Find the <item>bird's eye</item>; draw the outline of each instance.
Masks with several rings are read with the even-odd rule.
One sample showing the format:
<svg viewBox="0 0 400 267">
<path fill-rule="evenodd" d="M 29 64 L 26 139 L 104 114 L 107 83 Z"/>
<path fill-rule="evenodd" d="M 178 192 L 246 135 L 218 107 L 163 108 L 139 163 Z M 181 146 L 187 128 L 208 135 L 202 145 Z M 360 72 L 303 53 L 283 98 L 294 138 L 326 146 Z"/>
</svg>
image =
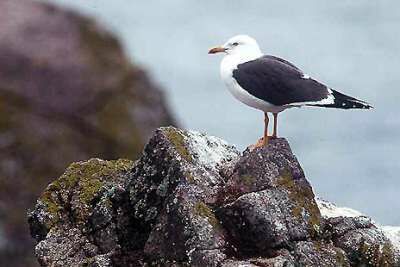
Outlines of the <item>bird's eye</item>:
<svg viewBox="0 0 400 267">
<path fill-rule="evenodd" d="M 232 43 L 233 46 L 238 46 L 240 44 L 237 42 Z"/>
</svg>

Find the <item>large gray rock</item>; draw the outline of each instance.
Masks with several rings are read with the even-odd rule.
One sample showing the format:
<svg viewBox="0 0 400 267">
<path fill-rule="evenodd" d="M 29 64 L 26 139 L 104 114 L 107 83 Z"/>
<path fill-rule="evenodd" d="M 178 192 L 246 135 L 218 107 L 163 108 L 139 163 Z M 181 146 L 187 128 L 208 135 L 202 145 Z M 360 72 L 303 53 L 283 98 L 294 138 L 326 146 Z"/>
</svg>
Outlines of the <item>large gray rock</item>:
<svg viewBox="0 0 400 267">
<path fill-rule="evenodd" d="M 249 254 L 255 251 L 262 253 L 270 249 L 292 246 L 292 242 L 298 240 L 306 240 L 317 236 L 321 230 L 321 218 L 312 190 L 296 158 L 292 153 L 286 140 L 282 139 L 271 140 L 267 147 L 250 152 L 246 152 L 236 165 L 232 175 L 227 183 L 220 208 L 218 213 L 233 239 L 243 247 L 242 251 L 249 250 Z"/>
<path fill-rule="evenodd" d="M 39 1 L 19 0 L 0 0 L 0 6 L 0 191 L 0 244 L 0 262 L 13 266 L 28 266 L 35 262 L 33 255 L 29 256 L 32 246 L 25 220 L 26 211 L 49 182 L 60 175 L 71 162 L 97 157 L 108 159 L 138 157 L 156 127 L 175 124 L 167 107 L 162 93 L 143 70 L 131 63 L 115 37 L 91 20 L 76 14 Z"/>
<path fill-rule="evenodd" d="M 213 263 L 217 259 L 225 259 L 224 250 L 228 248 L 225 231 L 216 217 L 212 208 L 217 199 L 217 195 L 226 180 L 220 173 L 221 168 L 238 158 L 237 150 L 220 139 L 193 132 L 187 132 L 171 128 L 163 128 L 157 131 L 146 147 L 141 158 L 134 164 L 127 162 L 108 162 L 97 160 L 72 165 L 60 178 L 51 184 L 42 195 L 29 218 L 32 234 L 39 243 L 36 247 L 36 254 L 41 264 L 45 266 L 55 265 L 60 266 L 90 262 L 101 256 L 105 262 L 111 262 L 115 265 L 127 264 L 136 265 L 144 261 L 153 264 L 189 263 L 194 259 L 203 266 Z M 65 256 L 65 249 L 75 252 L 68 257 Z"/>
<path fill-rule="evenodd" d="M 311 188 L 296 158 L 292 153 L 286 139 L 273 139 L 267 147 L 244 152 L 241 156 L 236 149 L 220 139 L 195 132 L 168 127 L 157 130 L 145 148 L 142 157 L 134 163 L 129 161 L 104 161 L 96 159 L 71 165 L 61 177 L 48 186 L 38 201 L 29 218 L 32 235 L 38 242 L 35 249 L 36 255 L 42 266 L 68 266 L 72 265 L 99 266 L 273 266 L 359 266 L 395 266 L 399 264 L 396 247 L 372 222 L 360 217 L 326 216 L 326 210 L 322 209 L 322 215 Z"/>
</svg>

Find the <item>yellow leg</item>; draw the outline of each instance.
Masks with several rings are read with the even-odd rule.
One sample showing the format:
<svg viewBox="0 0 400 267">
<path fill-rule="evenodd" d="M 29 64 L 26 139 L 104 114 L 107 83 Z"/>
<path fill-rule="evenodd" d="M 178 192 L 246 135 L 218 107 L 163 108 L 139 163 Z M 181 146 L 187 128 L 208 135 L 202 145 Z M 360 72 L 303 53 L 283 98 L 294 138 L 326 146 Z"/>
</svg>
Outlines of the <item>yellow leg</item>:
<svg viewBox="0 0 400 267">
<path fill-rule="evenodd" d="M 278 117 L 278 113 L 273 113 L 274 119 L 273 135 L 272 136 L 273 138 L 277 138 L 277 131 Z"/>
</svg>

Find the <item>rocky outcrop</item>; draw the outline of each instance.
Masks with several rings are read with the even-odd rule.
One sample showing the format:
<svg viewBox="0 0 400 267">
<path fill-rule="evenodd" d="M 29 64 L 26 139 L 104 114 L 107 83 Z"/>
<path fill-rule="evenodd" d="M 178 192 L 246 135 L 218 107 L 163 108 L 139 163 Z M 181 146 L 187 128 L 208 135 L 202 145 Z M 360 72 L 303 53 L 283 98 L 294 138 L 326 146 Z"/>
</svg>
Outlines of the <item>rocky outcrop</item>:
<svg viewBox="0 0 400 267">
<path fill-rule="evenodd" d="M 31 250 L 32 244 L 25 221 L 26 210 L 47 184 L 56 177 L 72 162 L 97 157 L 109 159 L 138 156 L 154 130 L 159 126 L 175 124 L 166 106 L 163 95 L 142 69 L 130 63 L 116 38 L 89 19 L 38 1 L 18 0 L 1 0 L 0 5 L 0 164 L 0 262 L 20 261 L 19 266 L 27 266 L 29 257 L 25 253 Z M 9 266 L 17 266 L 17 263 L 10 262 Z"/>
<path fill-rule="evenodd" d="M 317 198 L 317 203 L 321 212 L 327 223 L 327 232 L 330 236 L 336 246 L 341 248 L 345 251 L 348 258 L 352 263 L 358 266 L 400 266 L 400 238 L 400 227 L 390 227 L 380 226 L 372 221 L 373 220 L 357 211 L 347 208 L 339 208 L 328 202 Z"/>
<path fill-rule="evenodd" d="M 72 164 L 61 177 L 49 185 L 37 202 L 35 209 L 28 215 L 32 235 L 37 241 L 35 252 L 41 266 L 144 266 L 331 266 L 399 266 L 398 247 L 371 220 L 364 216 L 346 217 L 334 211 L 332 204 L 315 199 L 312 189 L 285 139 L 273 139 L 267 147 L 241 153 L 220 139 L 195 132 L 169 128 L 158 129 L 145 148 L 142 157 L 137 161 L 105 161 L 97 159 Z"/>
</svg>

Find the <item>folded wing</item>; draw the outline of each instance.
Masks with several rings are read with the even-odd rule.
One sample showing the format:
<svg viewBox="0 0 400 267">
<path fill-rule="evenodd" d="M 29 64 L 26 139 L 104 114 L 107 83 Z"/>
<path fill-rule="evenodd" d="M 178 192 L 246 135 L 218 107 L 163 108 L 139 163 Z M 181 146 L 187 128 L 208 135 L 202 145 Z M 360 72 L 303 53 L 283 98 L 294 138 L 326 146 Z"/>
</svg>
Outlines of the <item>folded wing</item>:
<svg viewBox="0 0 400 267">
<path fill-rule="evenodd" d="M 264 56 L 255 60 L 240 64 L 237 67 L 233 72 L 233 77 L 242 88 L 252 95 L 258 98 L 278 106 L 288 105 L 317 104 L 324 105 L 333 103 L 333 97 L 329 88 L 323 84 L 306 76 L 296 66 L 289 62 L 280 58 L 272 56 Z"/>
</svg>

